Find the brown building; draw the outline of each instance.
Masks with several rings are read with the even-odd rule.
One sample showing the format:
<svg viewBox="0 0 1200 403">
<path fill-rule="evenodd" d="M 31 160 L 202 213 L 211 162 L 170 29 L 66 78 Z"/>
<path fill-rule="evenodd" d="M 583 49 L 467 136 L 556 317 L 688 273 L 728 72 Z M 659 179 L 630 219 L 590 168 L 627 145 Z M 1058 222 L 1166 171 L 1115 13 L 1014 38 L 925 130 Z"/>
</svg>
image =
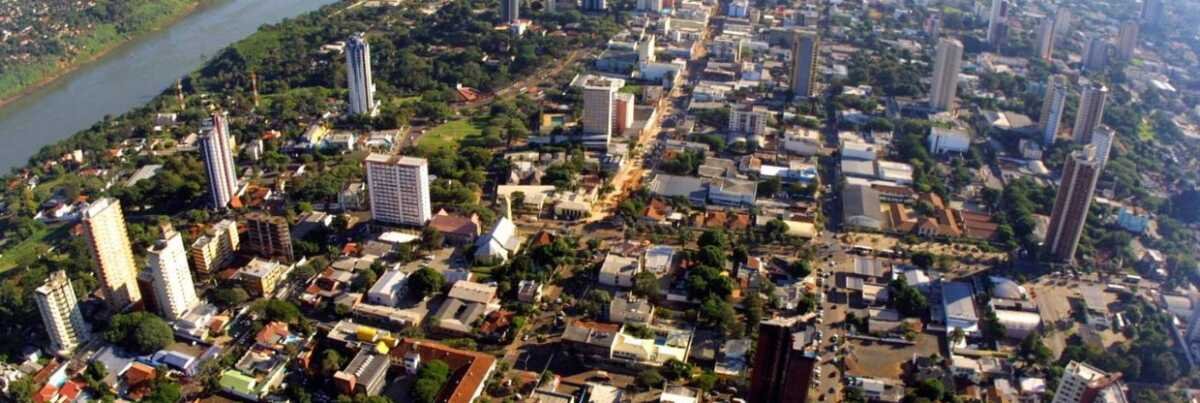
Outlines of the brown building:
<svg viewBox="0 0 1200 403">
<path fill-rule="evenodd" d="M 255 212 L 246 215 L 247 237 L 246 247 L 264 257 L 275 258 L 289 264 L 294 261 L 294 257 L 289 225 L 285 217 L 273 216 L 263 213 Z"/>
<path fill-rule="evenodd" d="M 760 323 L 751 376 L 750 403 L 803 403 L 807 401 L 817 357 L 816 352 L 809 347 L 810 335 L 804 330 L 797 331 L 797 318 L 778 318 Z"/>
<path fill-rule="evenodd" d="M 1101 162 L 1097 160 L 1094 146 L 1088 145 L 1084 149 L 1072 153 L 1065 163 L 1062 177 L 1055 201 L 1045 241 L 1046 249 L 1055 259 L 1068 263 L 1072 261 L 1086 221 L 1094 190 L 1101 171 Z"/>
</svg>

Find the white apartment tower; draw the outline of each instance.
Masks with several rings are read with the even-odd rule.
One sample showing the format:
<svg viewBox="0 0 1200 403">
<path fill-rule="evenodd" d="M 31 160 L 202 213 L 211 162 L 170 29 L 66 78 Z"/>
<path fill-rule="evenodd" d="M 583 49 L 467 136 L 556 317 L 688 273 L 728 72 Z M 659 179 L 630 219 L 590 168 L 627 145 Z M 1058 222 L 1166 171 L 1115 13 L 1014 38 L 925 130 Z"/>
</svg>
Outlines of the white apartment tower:
<svg viewBox="0 0 1200 403">
<path fill-rule="evenodd" d="M 1106 86 L 1098 82 L 1094 82 L 1090 85 L 1083 88 L 1076 114 L 1076 118 L 1073 129 L 1073 137 L 1076 142 L 1080 144 L 1087 144 L 1091 143 L 1093 133 L 1102 121 L 1108 90 Z"/>
<path fill-rule="evenodd" d="M 930 97 L 930 106 L 936 110 L 945 111 L 952 108 L 955 100 L 959 74 L 961 69 L 963 46 L 959 40 L 953 39 L 941 39 L 936 48 L 936 55 Z"/>
<path fill-rule="evenodd" d="M 236 221 L 226 219 L 216 224 L 205 234 L 196 239 L 192 244 L 189 251 L 191 262 L 195 270 L 204 273 L 208 273 L 219 270 L 231 261 L 239 247 L 239 236 Z"/>
<path fill-rule="evenodd" d="M 1052 16 L 1046 16 L 1041 22 L 1038 27 L 1036 41 L 1038 58 L 1049 63 L 1053 58 L 1053 54 L 1056 40 L 1056 23 L 1057 19 Z"/>
<path fill-rule="evenodd" d="M 377 112 L 377 106 L 374 96 L 375 88 L 372 79 L 370 49 L 363 32 L 352 36 L 346 44 L 347 82 L 349 90 L 349 112 L 354 115 L 367 115 L 374 116 Z"/>
<path fill-rule="evenodd" d="M 1071 361 L 1064 370 L 1057 389 L 1051 402 L 1056 403 L 1123 403 L 1127 401 L 1120 379 L 1121 373 L 1111 374 L 1081 362 Z"/>
<path fill-rule="evenodd" d="M 115 310 L 122 310 L 141 301 L 142 297 L 137 284 L 137 271 L 119 200 L 111 198 L 100 198 L 93 203 L 84 211 L 83 218 L 84 234 L 97 276 L 102 286 L 102 293 L 109 306 Z"/>
<path fill-rule="evenodd" d="M 1062 76 L 1051 76 L 1045 90 L 1045 94 L 1038 123 L 1043 136 L 1042 144 L 1047 148 L 1053 144 L 1060 129 L 1062 119 L 1066 100 L 1068 94 L 1066 78 Z"/>
<path fill-rule="evenodd" d="M 1113 129 L 1105 125 L 1101 125 L 1093 132 L 1090 144 L 1095 147 L 1096 159 L 1102 169 L 1104 167 L 1110 155 L 1111 149 L 1115 140 L 1116 134 Z"/>
<path fill-rule="evenodd" d="M 57 354 L 65 356 L 90 338 L 90 330 L 77 303 L 77 299 L 70 281 L 65 272 L 61 270 L 51 274 L 44 284 L 35 290 L 35 297 L 45 328 L 50 340 L 50 348 Z"/>
<path fill-rule="evenodd" d="M 216 111 L 202 129 L 202 134 L 199 140 L 199 146 L 209 184 L 209 190 L 212 206 L 218 209 L 225 208 L 237 192 L 238 186 L 233 155 L 234 141 L 229 132 L 228 123 L 224 114 Z"/>
<path fill-rule="evenodd" d="M 591 143 L 602 144 L 606 148 L 611 138 L 616 105 L 616 94 L 619 88 L 619 83 L 613 80 L 602 78 L 593 78 L 587 80 L 583 85 L 582 96 L 583 100 L 582 127 L 584 136 L 588 138 L 600 138 L 594 141 L 587 141 Z"/>
<path fill-rule="evenodd" d="M 188 254 L 184 247 L 181 236 L 169 223 L 162 227 L 162 237 L 147 250 L 147 262 L 152 280 L 156 301 L 164 318 L 172 321 L 180 318 L 199 303 L 191 273 L 188 266 Z"/>
<path fill-rule="evenodd" d="M 418 226 L 424 225 L 432 217 L 430 197 L 428 168 L 426 159 L 421 158 L 373 153 L 366 158 L 366 171 L 371 214 L 374 221 L 387 224 Z"/>
</svg>

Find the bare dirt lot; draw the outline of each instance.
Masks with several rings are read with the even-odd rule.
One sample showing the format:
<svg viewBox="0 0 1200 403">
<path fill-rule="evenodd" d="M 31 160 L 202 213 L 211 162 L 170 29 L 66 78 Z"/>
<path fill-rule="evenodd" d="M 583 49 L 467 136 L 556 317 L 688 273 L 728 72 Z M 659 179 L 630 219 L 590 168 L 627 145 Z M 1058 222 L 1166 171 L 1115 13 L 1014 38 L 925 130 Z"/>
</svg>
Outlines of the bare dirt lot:
<svg viewBox="0 0 1200 403">
<path fill-rule="evenodd" d="M 913 346 L 850 339 L 849 344 L 851 353 L 847 362 L 847 374 L 851 376 L 861 376 L 894 379 L 902 378 L 902 364 L 912 359 L 913 356 L 929 356 L 939 352 L 939 335 L 926 332 L 918 335 Z"/>
</svg>

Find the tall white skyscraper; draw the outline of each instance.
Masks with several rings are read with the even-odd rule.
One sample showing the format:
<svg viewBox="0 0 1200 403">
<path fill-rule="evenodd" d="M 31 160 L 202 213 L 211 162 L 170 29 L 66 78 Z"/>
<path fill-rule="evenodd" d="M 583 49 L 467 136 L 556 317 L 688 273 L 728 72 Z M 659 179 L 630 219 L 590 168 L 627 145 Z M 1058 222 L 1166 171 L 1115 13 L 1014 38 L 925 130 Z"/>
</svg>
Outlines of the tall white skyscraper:
<svg viewBox="0 0 1200 403">
<path fill-rule="evenodd" d="M 234 140 L 230 136 L 228 125 L 225 115 L 220 112 L 215 112 L 208 123 L 204 126 L 199 142 L 199 147 L 209 183 L 209 190 L 212 206 L 219 209 L 227 206 L 236 193 L 238 188 L 236 173 L 236 168 L 233 157 Z"/>
<path fill-rule="evenodd" d="M 792 54 L 792 81 L 791 86 L 795 97 L 802 99 L 813 96 L 815 85 L 819 38 L 815 32 L 798 31 L 793 39 Z"/>
<path fill-rule="evenodd" d="M 57 354 L 66 356 L 78 346 L 90 338 L 90 330 L 77 303 L 76 295 L 65 271 L 60 270 L 51 274 L 44 284 L 35 290 L 35 297 L 45 328 L 50 340 L 50 348 Z"/>
<path fill-rule="evenodd" d="M 616 94 L 622 84 L 618 81 L 606 78 L 592 78 L 584 82 L 582 92 L 583 103 L 582 124 L 585 145 L 606 149 L 611 138 L 616 105 Z"/>
<path fill-rule="evenodd" d="M 1076 114 L 1076 118 L 1073 129 L 1073 137 L 1076 142 L 1080 144 L 1091 144 L 1093 131 L 1101 124 L 1103 116 L 1108 91 L 1107 87 L 1098 82 L 1094 82 L 1090 85 L 1083 88 Z"/>
<path fill-rule="evenodd" d="M 180 318 L 199 303 L 195 290 L 192 276 L 188 266 L 188 254 L 184 247 L 181 235 L 169 224 L 162 226 L 162 237 L 147 250 L 147 262 L 153 283 L 153 287 L 157 304 L 161 311 L 162 316 L 168 320 L 176 320 Z"/>
<path fill-rule="evenodd" d="M 936 50 L 936 56 L 930 96 L 930 106 L 935 109 L 943 111 L 951 109 L 955 101 L 959 74 L 961 69 L 963 46 L 959 40 L 946 38 L 939 41 Z"/>
<path fill-rule="evenodd" d="M 999 46 L 1007 39 L 1007 23 L 1011 5 L 1008 0 L 992 0 L 986 38 L 989 44 L 993 46 Z"/>
<path fill-rule="evenodd" d="M 366 158 L 366 169 L 371 212 L 373 220 L 387 224 L 418 226 L 424 225 L 432 217 L 431 208 L 427 161 L 421 158 L 373 153 Z"/>
<path fill-rule="evenodd" d="M 1053 144 L 1060 129 L 1062 119 L 1066 100 L 1068 94 L 1066 78 L 1062 76 L 1056 75 L 1050 77 L 1045 90 L 1045 94 L 1038 123 L 1043 136 L 1043 145 L 1047 148 Z"/>
<path fill-rule="evenodd" d="M 1104 167 L 1107 161 L 1110 156 L 1110 152 L 1115 140 L 1116 134 L 1113 129 L 1105 125 L 1101 125 L 1094 130 L 1090 144 L 1095 147 L 1095 156 L 1100 165 L 1101 169 Z"/>
<path fill-rule="evenodd" d="M 360 33 L 352 36 L 347 42 L 346 49 L 347 73 L 347 83 L 349 90 L 349 112 L 354 115 L 367 115 L 374 116 L 377 112 L 377 104 L 374 98 L 375 87 L 372 80 L 370 48 L 364 34 Z"/>
<path fill-rule="evenodd" d="M 119 201 L 111 198 L 101 198 L 92 203 L 84 212 L 83 217 L 84 234 L 96 273 L 102 286 L 102 293 L 110 307 L 116 310 L 122 310 L 140 302 L 142 298 L 137 282 L 137 272 L 125 223 Z"/>
</svg>

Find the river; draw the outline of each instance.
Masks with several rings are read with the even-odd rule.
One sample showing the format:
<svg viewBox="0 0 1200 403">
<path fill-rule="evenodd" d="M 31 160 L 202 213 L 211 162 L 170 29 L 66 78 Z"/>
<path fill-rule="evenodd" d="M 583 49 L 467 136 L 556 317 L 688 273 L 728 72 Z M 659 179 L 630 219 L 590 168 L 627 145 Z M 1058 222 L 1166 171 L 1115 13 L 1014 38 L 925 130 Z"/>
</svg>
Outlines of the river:
<svg viewBox="0 0 1200 403">
<path fill-rule="evenodd" d="M 316 9 L 337 0 L 218 0 L 208 3 L 166 28 L 143 36 L 119 47 L 101 58 L 78 69 L 0 108 L 0 172 L 25 164 L 37 150 L 89 127 L 107 115 L 116 116 L 147 102 L 171 85 L 180 77 L 201 67 L 205 61 L 230 44 L 250 35 L 262 25 L 275 23 Z"/>
</svg>

